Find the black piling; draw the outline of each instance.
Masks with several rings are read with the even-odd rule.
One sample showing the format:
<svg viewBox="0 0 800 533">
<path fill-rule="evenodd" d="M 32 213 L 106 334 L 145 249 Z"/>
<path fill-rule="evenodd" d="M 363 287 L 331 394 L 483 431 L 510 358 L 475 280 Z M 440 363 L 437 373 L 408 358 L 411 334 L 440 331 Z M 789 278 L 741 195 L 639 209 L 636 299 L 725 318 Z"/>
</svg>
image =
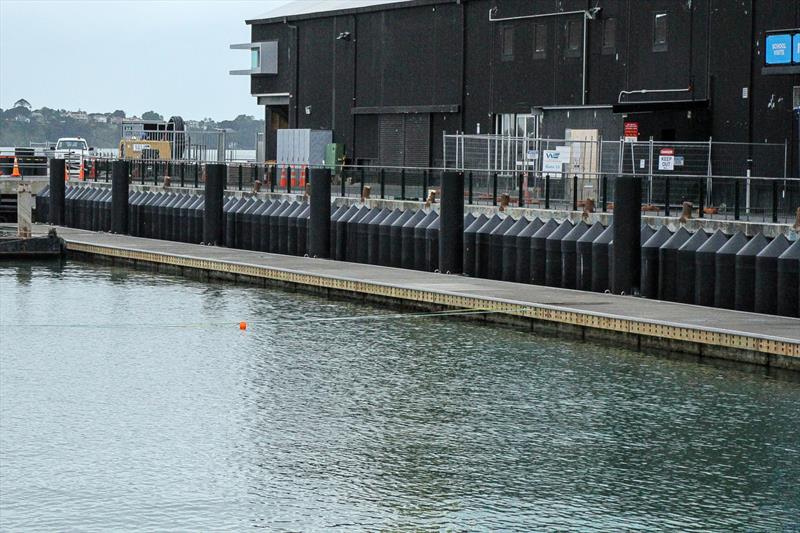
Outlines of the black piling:
<svg viewBox="0 0 800 533">
<path fill-rule="evenodd" d="M 416 211 L 412 210 L 406 210 L 394 221 L 389 229 L 389 237 L 388 242 L 390 254 L 390 261 L 388 266 L 399 268 L 402 267 L 402 230 L 405 225 L 412 217 L 416 215 Z"/>
<path fill-rule="evenodd" d="M 612 291 L 617 294 L 632 294 L 637 291 L 640 280 L 641 254 L 640 228 L 641 224 L 641 196 L 642 182 L 640 177 L 626 176 L 619 176 L 615 181 L 614 228 L 613 239 L 614 245 L 611 252 Z"/>
<path fill-rule="evenodd" d="M 66 191 L 64 178 L 65 174 L 65 160 L 52 158 L 49 163 L 49 191 L 48 222 L 53 225 L 65 226 L 65 195 Z"/>
<path fill-rule="evenodd" d="M 438 267 L 441 273 L 459 274 L 465 271 L 463 262 L 464 256 L 464 177 L 463 173 L 453 172 L 443 172 L 441 178 L 441 210 L 439 224 L 439 236 Z"/>
<path fill-rule="evenodd" d="M 426 229 L 426 257 L 428 269 L 430 271 L 435 271 L 439 269 L 439 241 L 441 217 L 439 215 Z"/>
<path fill-rule="evenodd" d="M 226 166 L 221 164 L 209 164 L 206 168 L 205 194 L 203 228 L 203 242 L 209 245 L 222 245 L 224 234 L 222 233 L 223 203 L 223 197 L 226 178 Z"/>
<path fill-rule="evenodd" d="M 439 218 L 438 214 L 435 210 L 431 210 L 414 228 L 414 269 L 422 271 L 431 271 L 438 267 L 438 265 L 432 267 L 429 263 L 429 256 L 427 248 L 427 228 Z"/>
<path fill-rule="evenodd" d="M 367 263 L 373 265 L 380 265 L 380 232 L 381 224 L 393 213 L 389 209 L 383 208 L 372 220 L 367 229 Z"/>
<path fill-rule="evenodd" d="M 308 223 L 308 253 L 311 257 L 330 258 L 331 208 L 331 194 L 330 169 L 322 168 L 311 168 L 309 172 L 309 179 L 311 184 L 310 209 Z"/>
<path fill-rule="evenodd" d="M 419 210 L 402 226 L 400 235 L 401 243 L 401 260 L 400 267 L 408 269 L 415 269 L 415 227 L 427 216 L 423 210 Z"/>
</svg>

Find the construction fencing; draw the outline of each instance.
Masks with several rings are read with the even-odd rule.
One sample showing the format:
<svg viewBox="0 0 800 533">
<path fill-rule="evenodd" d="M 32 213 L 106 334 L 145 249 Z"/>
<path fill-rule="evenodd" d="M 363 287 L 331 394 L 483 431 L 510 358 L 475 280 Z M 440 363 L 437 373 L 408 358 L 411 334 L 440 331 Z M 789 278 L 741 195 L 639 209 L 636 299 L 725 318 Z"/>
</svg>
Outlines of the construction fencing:
<svg viewBox="0 0 800 533">
<path fill-rule="evenodd" d="M 493 198 L 496 191 L 520 198 L 526 205 L 549 204 L 581 205 L 588 199 L 598 202 L 603 196 L 613 198 L 613 178 L 617 176 L 642 176 L 644 180 L 642 203 L 652 210 L 668 210 L 688 201 L 706 206 L 710 210 L 725 211 L 738 200 L 747 214 L 772 208 L 776 186 L 782 208 L 788 212 L 800 204 L 800 188 L 797 180 L 788 178 L 788 146 L 784 143 L 755 144 L 714 142 L 671 142 L 608 140 L 593 138 L 582 129 L 570 138 L 555 139 L 494 135 L 444 134 L 444 168 L 463 171 L 471 177 L 478 199 Z"/>
</svg>

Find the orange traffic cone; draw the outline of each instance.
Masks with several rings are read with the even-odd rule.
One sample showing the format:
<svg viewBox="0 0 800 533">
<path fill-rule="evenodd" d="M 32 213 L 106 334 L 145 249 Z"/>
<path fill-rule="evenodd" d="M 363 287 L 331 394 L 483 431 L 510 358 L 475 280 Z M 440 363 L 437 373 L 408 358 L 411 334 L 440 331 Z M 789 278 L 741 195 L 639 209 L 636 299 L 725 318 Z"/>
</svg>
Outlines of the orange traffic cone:
<svg viewBox="0 0 800 533">
<path fill-rule="evenodd" d="M 98 160 L 95 159 L 91 160 L 90 174 L 90 178 L 95 180 L 95 182 L 97 177 L 96 175 L 96 171 L 97 161 Z"/>
<path fill-rule="evenodd" d="M 19 168 L 17 156 L 14 159 L 13 169 L 12 172 L 11 177 L 21 177 L 22 175 Z"/>
<path fill-rule="evenodd" d="M 279 183 L 280 187 L 286 187 L 287 179 L 287 169 L 288 168 L 284 167 L 281 170 L 281 174 L 280 181 Z"/>
<path fill-rule="evenodd" d="M 65 173 L 64 178 L 65 182 L 68 182 L 69 180 L 69 167 L 68 162 L 65 162 Z"/>
<path fill-rule="evenodd" d="M 84 164 L 84 160 L 82 159 L 80 160 L 79 173 L 79 181 L 84 181 L 85 179 Z"/>
<path fill-rule="evenodd" d="M 301 174 L 300 185 L 301 188 L 305 188 L 307 181 L 308 170 L 307 166 L 303 166 Z"/>
</svg>

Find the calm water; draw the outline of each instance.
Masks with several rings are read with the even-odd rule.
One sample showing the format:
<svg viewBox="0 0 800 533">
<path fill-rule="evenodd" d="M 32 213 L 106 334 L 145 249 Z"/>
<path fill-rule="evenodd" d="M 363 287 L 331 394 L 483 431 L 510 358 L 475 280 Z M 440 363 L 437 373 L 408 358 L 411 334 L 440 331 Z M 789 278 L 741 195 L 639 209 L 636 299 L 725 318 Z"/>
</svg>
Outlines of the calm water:
<svg viewBox="0 0 800 533">
<path fill-rule="evenodd" d="M 128 270 L 71 263 L 63 266 L 0 264 L 0 528 L 6 530 L 243 530 L 254 527 L 291 531 L 368 530 L 732 530 L 800 531 L 800 382 L 754 369 L 724 368 L 551 339 L 452 319 L 429 318 L 334 320 L 343 317 L 389 315 L 392 311 L 273 290 L 200 283 Z M 238 331 L 239 320 L 251 322 L 248 331 Z"/>
</svg>

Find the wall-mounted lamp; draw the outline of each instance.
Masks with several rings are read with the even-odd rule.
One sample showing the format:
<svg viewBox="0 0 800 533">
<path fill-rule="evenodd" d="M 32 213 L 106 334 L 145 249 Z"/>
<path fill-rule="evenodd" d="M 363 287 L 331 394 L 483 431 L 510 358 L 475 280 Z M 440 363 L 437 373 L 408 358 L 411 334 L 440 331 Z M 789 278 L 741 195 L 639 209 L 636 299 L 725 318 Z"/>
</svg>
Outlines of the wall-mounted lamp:
<svg viewBox="0 0 800 533">
<path fill-rule="evenodd" d="M 312 112 L 312 106 L 308 105 L 310 106 L 305 106 L 305 113 L 306 115 L 310 115 Z"/>
</svg>

